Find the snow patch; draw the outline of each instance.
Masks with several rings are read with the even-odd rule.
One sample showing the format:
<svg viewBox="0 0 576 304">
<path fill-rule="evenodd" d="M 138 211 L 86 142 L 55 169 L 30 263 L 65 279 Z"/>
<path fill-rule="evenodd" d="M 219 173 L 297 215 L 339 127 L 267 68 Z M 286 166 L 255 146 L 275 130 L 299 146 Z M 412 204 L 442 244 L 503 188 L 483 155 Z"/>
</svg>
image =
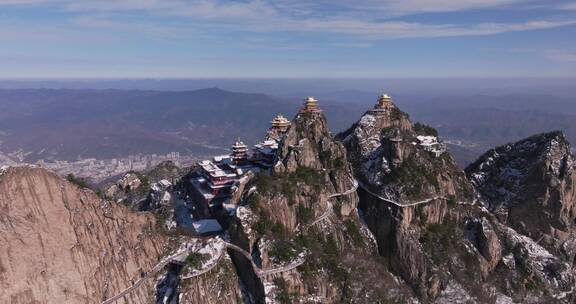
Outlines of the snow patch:
<svg viewBox="0 0 576 304">
<path fill-rule="evenodd" d="M 256 217 L 252 211 L 248 207 L 244 206 L 238 206 L 236 210 L 236 217 L 239 219 L 244 231 L 247 235 L 251 235 L 252 233 L 252 229 L 251 231 L 252 224 L 256 221 Z"/>
<path fill-rule="evenodd" d="M 198 234 L 204 234 L 218 232 L 222 230 L 222 228 L 218 221 L 214 219 L 201 219 L 203 220 L 198 220 L 193 222 L 192 225 L 195 230 Z"/>
<path fill-rule="evenodd" d="M 435 303 L 442 304 L 447 303 L 445 304 L 452 303 L 477 303 L 476 299 L 472 297 L 466 292 L 465 288 L 455 281 L 451 280 L 446 288 L 442 292 L 440 296 Z"/>
</svg>

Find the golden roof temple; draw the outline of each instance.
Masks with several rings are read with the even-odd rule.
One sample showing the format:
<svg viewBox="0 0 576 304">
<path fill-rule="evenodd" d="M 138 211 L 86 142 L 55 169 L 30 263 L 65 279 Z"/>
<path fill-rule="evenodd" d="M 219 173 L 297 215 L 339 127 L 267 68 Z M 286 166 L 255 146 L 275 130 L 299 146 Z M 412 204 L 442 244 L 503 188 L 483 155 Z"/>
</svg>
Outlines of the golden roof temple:
<svg viewBox="0 0 576 304">
<path fill-rule="evenodd" d="M 279 114 L 271 121 L 271 125 L 272 129 L 279 130 L 279 131 L 284 132 L 290 127 L 290 121 L 282 115 L 280 114 Z"/>
<path fill-rule="evenodd" d="M 394 107 L 394 105 L 390 96 L 386 94 L 383 94 L 378 97 L 378 102 L 376 103 L 371 111 L 373 113 L 382 113 L 387 111 Z"/>
<path fill-rule="evenodd" d="M 302 109 L 301 107 L 300 113 L 320 113 L 321 111 L 318 107 L 318 100 L 317 100 L 313 97 L 308 97 L 304 100 L 304 104 Z"/>
</svg>

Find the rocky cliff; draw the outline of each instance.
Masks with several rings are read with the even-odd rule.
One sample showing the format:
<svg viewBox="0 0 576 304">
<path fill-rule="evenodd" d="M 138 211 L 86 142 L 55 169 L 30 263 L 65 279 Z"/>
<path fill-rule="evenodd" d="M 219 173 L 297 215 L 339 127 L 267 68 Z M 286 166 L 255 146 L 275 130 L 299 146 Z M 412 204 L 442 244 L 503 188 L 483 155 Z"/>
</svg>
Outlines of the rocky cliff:
<svg viewBox="0 0 576 304">
<path fill-rule="evenodd" d="M 408 115 L 395 106 L 394 102 L 390 101 L 388 107 L 384 109 L 376 108 L 366 112 L 352 127 L 337 136 L 346 146 L 348 158 L 354 169 L 355 174 L 365 187 L 375 193 L 402 204 L 440 196 L 445 197 L 458 197 L 462 199 L 472 199 L 472 188 L 461 171 L 457 167 L 450 154 L 445 152 L 436 155 L 426 150 L 417 136 L 431 137 L 438 141 L 438 150 L 442 151 L 443 147 L 436 131 L 430 127 L 420 124 L 412 125 Z"/>
<path fill-rule="evenodd" d="M 504 303 L 576 303 L 575 168 L 569 145 L 560 132 L 539 135 L 489 151 L 464 172 L 458 169 L 434 128 L 414 123 L 384 94 L 374 108 L 368 111 L 347 131 L 333 138 L 314 98 L 309 98 L 286 133 L 278 133 L 280 143 L 272 169 L 246 173 L 225 207 L 214 206 L 201 217 L 193 217 L 195 207 L 188 192 L 189 175 L 180 179 L 181 171 L 169 165 L 147 174 L 129 173 L 116 182 L 108 193 L 117 203 L 106 203 L 89 190 L 82 189 L 40 168 L 12 168 L 0 174 L 0 284 L 0 302 L 21 303 L 96 303 L 118 293 L 154 268 L 153 278 L 118 300 L 122 303 Z M 197 236 L 191 223 L 202 218 L 217 219 L 225 230 L 217 235 Z M 159 221 L 156 225 L 153 215 L 128 211 L 132 209 L 153 211 Z M 157 231 L 166 227 L 170 237 Z"/>
<path fill-rule="evenodd" d="M 414 298 L 412 292 L 394 277 L 379 260 L 373 236 L 363 223 L 356 210 L 358 199 L 356 192 L 357 187 L 351 167 L 347 160 L 345 147 L 333 138 L 328 129 L 325 117 L 320 113 L 298 113 L 290 128 L 281 141 L 276 164 L 270 176 L 262 175 L 257 177 L 249 188 L 255 189 L 238 210 L 229 230 L 232 242 L 245 249 L 256 263 L 256 272 L 246 258 L 239 254 L 231 255 L 241 278 L 257 303 L 267 302 L 278 303 L 308 302 L 317 303 L 348 303 L 403 302 Z M 289 270 L 263 276 L 262 272 L 289 267 Z"/>
<path fill-rule="evenodd" d="M 6 169 L 0 176 L 0 269 L 0 302 L 7 303 L 97 303 L 119 292 L 152 268 L 164 253 L 165 239 L 157 232 L 153 216 L 133 213 L 124 207 L 104 202 L 91 191 L 80 188 L 43 169 L 24 167 Z M 148 303 L 154 300 L 154 282 L 150 281 L 117 303 Z"/>
<path fill-rule="evenodd" d="M 476 303 L 549 302 L 570 303 L 573 299 L 575 241 L 572 232 L 573 173 L 570 149 L 559 134 L 547 136 L 540 142 L 532 139 L 530 144 L 512 144 L 505 151 L 517 151 L 505 157 L 501 147 L 479 161 L 480 174 L 469 168 L 466 174 L 458 169 L 448 151 L 442 150 L 442 143 L 434 129 L 420 124 L 413 125 L 406 114 L 390 102 L 367 112 L 349 130 L 332 138 L 322 113 L 299 113 L 282 141 L 271 176 L 257 176 L 246 188 L 251 189 L 229 230 L 232 241 L 242 247 L 252 258 L 232 254 L 239 275 L 256 301 L 277 302 L 309 301 L 327 303 L 366 302 Z M 540 204 L 532 214 L 546 213 L 540 221 L 547 224 L 534 229 L 546 229 L 548 235 L 556 239 L 555 246 L 547 246 L 540 235 L 533 235 L 521 224 L 530 218 L 513 204 L 492 199 L 492 193 L 507 182 L 511 182 L 517 199 L 517 204 L 535 202 Z M 297 262 L 303 256 L 305 262 L 292 270 L 265 277 L 258 275 L 259 271 Z M 529 178 L 518 181 L 507 177 L 508 173 L 519 176 L 510 166 L 531 167 L 525 169 Z M 505 218 L 493 206 L 506 206 L 509 210 Z M 339 193 L 345 193 L 356 184 L 356 193 L 333 197 Z M 430 139 L 435 140 L 435 148 L 426 145 Z"/>
<path fill-rule="evenodd" d="M 408 116 L 390 101 L 383 107 L 378 105 L 361 117 L 349 130 L 337 136 L 345 145 L 356 176 L 360 183 L 360 209 L 368 226 L 376 238 L 380 255 L 384 257 L 388 270 L 404 279 L 420 301 L 426 303 L 489 303 L 514 301 L 523 302 L 557 302 L 570 303 L 574 278 L 572 266 L 574 248 L 572 235 L 574 191 L 573 164 L 569 146 L 559 133 L 532 138 L 490 151 L 464 173 L 458 169 L 448 152 L 443 151 L 437 132 L 428 126 L 410 123 Z M 541 246 L 544 233 L 559 241 L 554 246 Z M 430 139 L 436 139 L 437 147 L 430 149 Z"/>
<path fill-rule="evenodd" d="M 552 246 L 557 245 L 567 239 L 574 230 L 576 214 L 576 172 L 569 144 L 560 131 L 544 134 L 536 135 L 526 139 L 490 150 L 467 168 L 466 172 L 488 205 L 489 209 L 499 216 L 501 220 L 520 232 L 534 239 L 541 239 L 542 243 Z"/>
<path fill-rule="evenodd" d="M 389 99 L 366 112 L 350 129 L 337 136 L 345 145 L 356 176 L 360 183 L 360 208 L 363 212 L 366 222 L 376 237 L 380 255 L 386 258 L 388 269 L 403 278 L 422 301 L 429 302 L 441 296 L 442 291 L 451 284 L 460 284 L 450 273 L 450 264 L 445 256 L 459 252 L 464 256 L 467 252 L 457 241 L 451 242 L 450 237 L 457 238 L 459 233 L 453 222 L 460 217 L 459 210 L 462 204 L 471 204 L 473 200 L 473 189 L 463 173 L 457 167 L 448 152 L 443 151 L 443 147 L 435 130 L 420 124 L 412 125 L 407 114 L 403 112 Z M 426 149 L 421 143 L 422 136 L 436 140 L 438 155 Z M 435 246 L 437 241 L 442 238 L 441 234 L 446 234 L 444 248 Z M 459 271 L 464 267 L 454 266 Z"/>
</svg>

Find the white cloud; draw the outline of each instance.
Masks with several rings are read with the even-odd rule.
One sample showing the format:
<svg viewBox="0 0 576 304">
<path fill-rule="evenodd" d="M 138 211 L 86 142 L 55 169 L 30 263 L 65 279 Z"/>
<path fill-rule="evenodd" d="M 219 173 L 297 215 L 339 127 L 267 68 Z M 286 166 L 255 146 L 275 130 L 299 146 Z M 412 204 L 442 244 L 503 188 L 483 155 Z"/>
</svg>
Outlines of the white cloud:
<svg viewBox="0 0 576 304">
<path fill-rule="evenodd" d="M 61 0 L 60 3 L 64 8 L 69 10 L 84 11 L 110 12 L 119 11 L 135 11 L 146 10 L 169 9 L 177 7 L 182 4 L 181 1 L 173 0 L 99 0 L 101 1 L 95 0 L 71 1 Z"/>
<path fill-rule="evenodd" d="M 318 13 L 323 15 L 323 10 L 341 9 L 341 11 L 369 11 L 393 15 L 427 12 L 441 12 L 460 11 L 474 9 L 507 6 L 534 2 L 537 0 L 358 0 L 354 1 L 344 0 L 318 0 L 314 1 L 298 0 L 277 0 L 273 1 L 265 0 L 232 1 L 220 0 L 0 0 L 0 5 L 43 5 L 48 4 L 71 10 L 88 11 L 100 11 L 159 10 L 173 10 L 196 11 L 195 15 L 204 13 L 207 17 L 225 14 L 229 15 L 246 14 L 246 10 L 255 9 L 262 11 L 273 11 L 277 9 L 290 13 L 305 15 Z"/>
<path fill-rule="evenodd" d="M 413 14 L 429 12 L 444 12 L 461 11 L 475 9 L 500 7 L 534 2 L 536 0 L 385 0 L 364 0 L 351 2 L 344 0 L 332 0 L 344 6 L 353 7 L 369 10 L 375 10 L 383 12 L 388 12 L 392 14 Z"/>
<path fill-rule="evenodd" d="M 51 1 L 49 0 L 0 0 L 0 5 L 24 5 L 37 4 L 41 4 L 46 3 Z"/>
<path fill-rule="evenodd" d="M 550 60 L 554 61 L 563 62 L 576 62 L 576 51 L 570 50 L 566 50 L 552 49 L 550 50 L 546 50 L 544 53 L 545 57 Z"/>
<path fill-rule="evenodd" d="M 568 3 L 560 6 L 559 8 L 565 10 L 576 10 L 576 2 L 572 2 L 574 3 Z"/>
<path fill-rule="evenodd" d="M 440 24 L 429 24 L 410 22 L 371 22 L 355 20 L 337 19 L 332 20 L 312 20 L 298 21 L 288 20 L 280 24 L 280 30 L 299 31 L 322 32 L 345 34 L 360 35 L 366 38 L 375 39 L 416 38 L 450 37 L 461 36 L 478 36 L 499 34 L 503 33 L 533 30 L 547 29 L 576 24 L 576 21 L 531 21 L 523 23 L 483 23 L 472 25 Z M 273 30 L 272 28 L 262 29 L 263 30 Z"/>
<path fill-rule="evenodd" d="M 523 31 L 548 29 L 572 25 L 576 24 L 576 20 L 536 20 L 513 23 L 444 24 L 401 21 L 394 21 L 381 17 L 383 12 L 388 11 L 395 14 L 425 12 L 458 11 L 477 8 L 494 7 L 534 2 L 530 0 L 364 0 L 353 2 L 342 0 L 319 0 L 313 3 L 301 0 L 279 0 L 274 3 L 262 0 L 234 1 L 210 0 L 91 0 L 78 1 L 65 0 L 0 0 L 0 4 L 48 4 L 79 14 L 71 21 L 76 25 L 91 28 L 103 28 L 121 31 L 146 33 L 159 36 L 186 36 L 192 32 L 196 33 L 215 34 L 223 32 L 269 33 L 282 32 L 332 34 L 351 36 L 366 40 L 382 39 L 452 37 L 463 36 L 481 36 Z M 349 11 L 366 9 L 370 11 L 356 14 Z M 164 17 L 162 22 L 147 17 Z M 324 5 L 331 5 L 330 9 L 318 10 Z"/>
<path fill-rule="evenodd" d="M 534 0 L 393 0 L 391 1 L 386 1 L 384 7 L 401 12 L 439 12 L 458 11 L 482 8 L 498 7 L 515 4 L 534 2 Z"/>
</svg>

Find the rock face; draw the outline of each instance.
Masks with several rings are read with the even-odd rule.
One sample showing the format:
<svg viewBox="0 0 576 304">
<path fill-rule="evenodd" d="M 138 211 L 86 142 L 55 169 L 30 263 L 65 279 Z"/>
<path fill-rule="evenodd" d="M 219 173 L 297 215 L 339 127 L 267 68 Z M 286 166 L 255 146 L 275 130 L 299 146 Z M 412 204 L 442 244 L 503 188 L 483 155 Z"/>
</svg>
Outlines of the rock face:
<svg viewBox="0 0 576 304">
<path fill-rule="evenodd" d="M 567 239 L 574 230 L 576 214 L 576 173 L 573 157 L 570 152 L 570 146 L 560 131 L 532 136 L 524 140 L 490 150 L 467 168 L 466 172 L 488 205 L 490 210 L 495 213 L 505 222 L 518 231 L 534 239 L 543 238 L 544 243 L 553 246 Z"/>
<path fill-rule="evenodd" d="M 374 109 L 368 111 L 348 130 L 337 136 L 346 146 L 349 159 L 353 166 L 356 177 L 360 182 L 360 205 L 368 225 L 376 237 L 380 255 L 386 257 L 389 269 L 404 279 L 422 301 L 428 302 L 438 297 L 449 281 L 449 276 L 445 275 L 446 270 L 430 258 L 431 253 L 426 251 L 426 244 L 422 244 L 422 240 L 427 236 L 427 226 L 432 225 L 443 227 L 450 212 L 456 213 L 456 202 L 473 202 L 473 188 L 447 152 L 435 154 L 427 150 L 421 144 L 419 136 L 427 136 L 438 141 L 436 131 L 429 127 L 418 124 L 413 126 L 406 113 L 397 108 L 391 100 L 386 100 L 384 104 L 377 104 Z M 442 142 L 437 142 L 440 150 Z M 445 231 L 451 233 L 456 231 Z"/>
<path fill-rule="evenodd" d="M 367 112 L 347 131 L 337 136 L 344 143 L 356 177 L 360 182 L 359 194 L 360 200 L 359 207 L 378 244 L 378 253 L 386 258 L 388 270 L 402 278 L 422 303 L 492 303 L 506 299 L 522 302 L 551 302 L 570 303 L 575 273 L 571 267 L 575 250 L 573 238 L 574 212 L 574 166 L 569 146 L 561 134 L 557 132 L 534 137 L 490 151 L 466 170 L 466 174 L 458 169 L 448 152 L 436 153 L 425 144 L 438 136 L 435 129 L 419 124 L 411 125 L 407 114 L 401 112 L 389 99 Z M 482 202 L 487 202 L 489 209 L 484 208 Z"/>
<path fill-rule="evenodd" d="M 0 177 L 0 274 L 0 303 L 97 303 L 120 292 L 156 264 L 164 252 L 165 239 L 157 232 L 154 218 L 150 215 L 133 213 L 124 207 L 106 203 L 89 190 L 83 190 L 45 170 L 36 168 L 8 168 Z M 151 303 L 154 298 L 154 282 L 150 280 L 118 303 Z"/>
<path fill-rule="evenodd" d="M 297 115 L 281 141 L 276 164 L 270 176 L 259 176 L 247 187 L 256 189 L 252 195 L 246 195 L 247 199 L 237 211 L 235 219 L 231 221 L 229 231 L 232 242 L 247 251 L 262 269 L 272 269 L 298 263 L 299 259 L 305 258 L 303 265 L 269 276 L 257 277 L 250 263 L 243 255 L 235 253 L 231 255 L 240 278 L 252 297 L 254 303 L 271 302 L 285 303 L 306 302 L 339 303 L 373 303 L 385 301 L 404 302 L 414 299 L 412 292 L 393 277 L 378 259 L 376 245 L 369 230 L 364 225 L 356 210 L 358 199 L 352 169 L 346 158 L 346 151 L 343 145 L 331 136 L 323 114 L 305 112 Z"/>
<path fill-rule="evenodd" d="M 368 111 L 349 129 L 338 136 L 345 145 L 348 153 L 348 158 L 352 164 L 355 174 L 365 187 L 376 193 L 396 202 L 403 203 L 440 196 L 446 197 L 451 196 L 467 199 L 472 199 L 472 189 L 465 177 L 455 164 L 449 153 L 443 153 L 439 156 L 435 156 L 421 146 L 418 136 L 430 136 L 437 137 L 436 131 L 426 126 L 419 124 L 412 126 L 407 114 L 401 111 L 390 101 L 389 107 L 384 110 L 373 109 Z"/>
<path fill-rule="evenodd" d="M 502 245 L 498 235 L 490 221 L 485 216 L 480 219 L 475 218 L 473 219 L 469 219 L 466 223 L 466 237 L 478 251 L 481 256 L 478 256 L 483 278 L 487 278 L 491 272 L 495 269 L 502 259 Z"/>
<path fill-rule="evenodd" d="M 123 204 L 136 211 L 151 211 L 155 213 L 165 213 L 165 207 L 170 200 L 169 193 L 172 189 L 173 182 L 181 178 L 181 169 L 176 166 L 172 161 L 164 161 L 148 171 L 144 172 L 129 172 L 124 175 L 113 183 L 104 184 L 101 190 L 106 198 L 115 202 Z"/>
<path fill-rule="evenodd" d="M 191 221 L 183 179 L 171 179 L 179 170 L 167 165 L 153 173 L 125 175 L 110 192 L 118 204 L 105 203 L 89 190 L 83 190 L 39 168 L 11 168 L 0 175 L 0 303 L 96 303 L 117 293 L 150 269 L 169 251 L 172 260 L 157 277 L 155 287 L 151 279 L 119 303 L 239 303 L 248 300 L 252 303 L 576 303 L 576 235 L 574 230 L 576 175 L 570 148 L 561 133 L 542 134 L 489 151 L 463 173 L 458 169 L 433 128 L 414 123 L 384 95 L 374 109 L 368 111 L 350 129 L 333 138 L 314 98 L 308 98 L 302 111 L 298 113 L 287 132 L 275 134 L 281 137 L 274 167 L 269 171 L 247 174 L 232 196 L 236 206 L 214 211 L 206 210 L 205 216 L 217 219 L 226 232 L 218 237 L 194 237 L 182 230 L 173 230 L 169 239 L 158 233 L 153 216 L 131 212 L 122 202 L 136 210 L 153 210 L 158 218 L 168 218 L 167 223 L 189 225 Z M 180 243 L 174 256 L 174 242 Z"/>
<path fill-rule="evenodd" d="M 205 275 L 198 277 L 182 281 L 180 285 L 180 291 L 181 296 L 179 303 L 217 304 L 222 303 L 241 303 L 241 293 L 239 289 L 238 278 L 235 274 L 232 262 L 226 256 L 215 268 Z"/>
<path fill-rule="evenodd" d="M 327 194 L 343 192 L 353 187 L 353 176 L 352 169 L 346 158 L 346 149 L 341 143 L 334 140 L 330 132 L 325 118 L 322 113 L 299 113 L 295 118 L 291 127 L 281 142 L 278 153 L 277 162 L 274 168 L 274 173 L 294 173 L 300 168 L 308 168 L 318 171 L 322 171 L 321 176 L 324 180 L 324 184 L 321 190 Z M 358 202 L 356 194 L 344 198 L 339 202 L 340 212 L 345 215 L 349 215 L 351 211 L 355 208 Z"/>
</svg>

